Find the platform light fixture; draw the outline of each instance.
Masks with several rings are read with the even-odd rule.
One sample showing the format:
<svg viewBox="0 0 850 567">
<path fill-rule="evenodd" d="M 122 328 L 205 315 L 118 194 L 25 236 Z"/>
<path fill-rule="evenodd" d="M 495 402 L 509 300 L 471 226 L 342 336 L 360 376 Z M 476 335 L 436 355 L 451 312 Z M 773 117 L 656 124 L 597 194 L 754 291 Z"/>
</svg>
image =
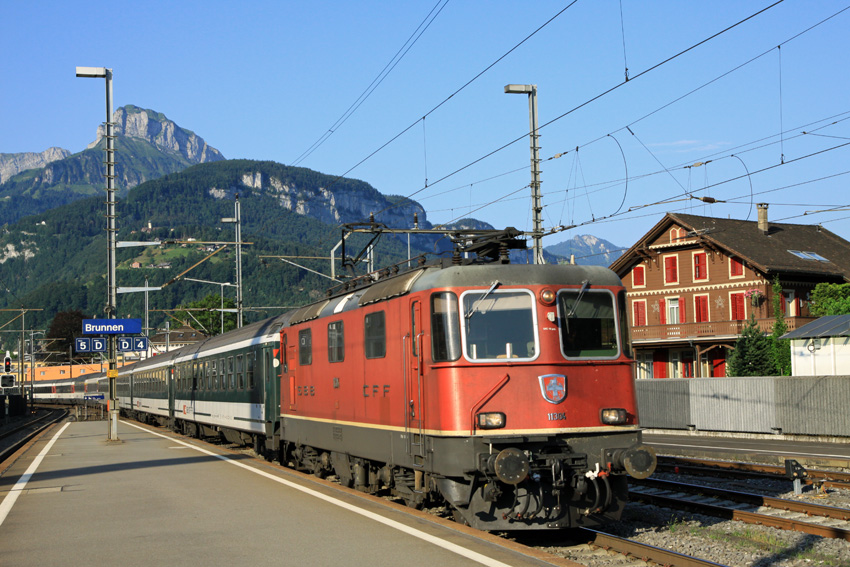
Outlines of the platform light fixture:
<svg viewBox="0 0 850 567">
<path fill-rule="evenodd" d="M 107 230 L 108 244 L 107 267 L 107 302 L 105 310 L 108 319 L 116 319 L 117 292 L 116 279 L 116 237 L 117 233 L 116 222 L 115 179 L 113 103 L 112 69 L 103 67 L 92 67 L 76 66 L 76 77 L 105 79 L 106 93 L 106 154 Z M 107 373 L 109 388 L 109 427 L 107 439 L 111 441 L 118 441 L 118 410 L 116 386 L 117 369 L 116 354 L 116 338 L 111 334 L 108 339 L 108 368 Z"/>
<path fill-rule="evenodd" d="M 542 244 L 542 208 L 540 186 L 540 166 L 538 137 L 537 86 L 528 84 L 509 84 L 504 87 L 504 92 L 508 94 L 527 94 L 529 101 L 530 138 L 531 160 L 531 180 L 533 223 L 533 252 L 534 264 L 544 264 Z"/>
</svg>

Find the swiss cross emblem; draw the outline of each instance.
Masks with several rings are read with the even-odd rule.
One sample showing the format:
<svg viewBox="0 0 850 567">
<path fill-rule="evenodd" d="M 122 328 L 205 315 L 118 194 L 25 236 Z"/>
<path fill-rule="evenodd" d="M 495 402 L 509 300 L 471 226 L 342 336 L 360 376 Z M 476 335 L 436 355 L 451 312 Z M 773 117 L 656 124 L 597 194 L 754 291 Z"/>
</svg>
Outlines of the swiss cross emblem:
<svg viewBox="0 0 850 567">
<path fill-rule="evenodd" d="M 547 401 L 553 404 L 557 404 L 564 400 L 566 396 L 566 376 L 558 374 L 543 375 L 538 377 L 543 398 Z"/>
</svg>

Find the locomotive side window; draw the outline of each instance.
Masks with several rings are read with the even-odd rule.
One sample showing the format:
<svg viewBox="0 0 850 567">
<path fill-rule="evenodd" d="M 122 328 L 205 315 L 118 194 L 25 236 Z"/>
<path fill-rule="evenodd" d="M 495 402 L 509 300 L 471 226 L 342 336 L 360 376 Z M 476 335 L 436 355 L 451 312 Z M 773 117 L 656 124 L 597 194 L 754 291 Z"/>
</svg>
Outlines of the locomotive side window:
<svg viewBox="0 0 850 567">
<path fill-rule="evenodd" d="M 503 359 L 531 360 L 536 357 L 538 352 L 537 342 L 535 304 L 534 297 L 530 292 L 510 290 L 504 291 L 491 289 L 486 291 L 465 292 L 461 297 L 461 317 L 463 322 L 465 353 L 466 358 L 472 361 L 493 361 Z"/>
<path fill-rule="evenodd" d="M 619 354 L 618 335 L 618 326 L 615 316 L 614 297 L 609 291 L 588 291 L 584 289 L 562 290 L 558 293 L 558 311 L 562 354 L 567 358 L 616 358 Z"/>
<path fill-rule="evenodd" d="M 384 311 L 378 311 L 378 312 L 367 314 L 364 319 L 364 324 L 365 354 L 367 359 L 381 358 L 385 356 L 386 352 L 386 338 L 385 315 Z"/>
<path fill-rule="evenodd" d="M 327 333 L 328 331 L 328 362 L 342 362 L 344 359 L 344 328 L 343 321 L 336 321 L 328 324 Z"/>
<path fill-rule="evenodd" d="M 312 348 L 311 329 L 304 329 L 299 331 L 299 365 L 310 365 L 312 362 Z"/>
<path fill-rule="evenodd" d="M 450 292 L 442 292 L 431 295 L 431 327 L 432 361 L 437 362 L 455 361 L 461 356 L 461 346 L 457 296 Z"/>
</svg>

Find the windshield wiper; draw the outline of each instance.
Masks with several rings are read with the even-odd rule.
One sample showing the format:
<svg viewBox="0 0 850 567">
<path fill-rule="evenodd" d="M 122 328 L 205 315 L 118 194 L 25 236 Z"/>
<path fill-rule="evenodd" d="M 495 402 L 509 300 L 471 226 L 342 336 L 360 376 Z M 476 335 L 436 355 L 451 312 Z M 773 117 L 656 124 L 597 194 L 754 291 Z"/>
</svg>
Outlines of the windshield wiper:
<svg viewBox="0 0 850 567">
<path fill-rule="evenodd" d="M 465 314 L 465 318 L 468 320 L 476 310 L 479 304 L 490 295 L 493 291 L 500 283 L 497 279 L 491 285 L 484 295 L 477 300 L 471 307 L 469 311 Z"/>
<path fill-rule="evenodd" d="M 571 309 L 566 315 L 567 319 L 573 317 L 575 314 L 577 307 L 586 291 L 589 286 L 589 280 L 585 280 L 582 282 L 582 286 Z"/>
</svg>

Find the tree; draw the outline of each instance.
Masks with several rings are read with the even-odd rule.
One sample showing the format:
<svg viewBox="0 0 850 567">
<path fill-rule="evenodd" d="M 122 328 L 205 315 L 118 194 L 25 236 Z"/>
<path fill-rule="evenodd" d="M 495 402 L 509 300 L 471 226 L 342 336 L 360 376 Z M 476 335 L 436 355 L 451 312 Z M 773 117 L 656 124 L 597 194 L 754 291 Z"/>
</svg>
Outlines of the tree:
<svg viewBox="0 0 850 567">
<path fill-rule="evenodd" d="M 201 300 L 177 307 L 180 309 L 186 309 L 186 311 L 176 311 L 173 316 L 184 321 L 197 321 L 197 325 L 201 326 L 201 331 L 210 336 L 218 335 L 221 331 L 221 296 L 217 294 L 210 294 Z M 224 313 L 224 332 L 235 329 L 237 319 L 235 313 Z M 234 299 L 224 298 L 224 309 L 235 308 Z M 202 311 L 196 311 L 190 309 L 206 309 Z"/>
<path fill-rule="evenodd" d="M 756 321 L 755 314 L 753 313 L 738 340 L 727 367 L 727 375 L 732 376 L 772 376 L 775 371 L 775 366 L 770 338 L 762 332 Z"/>
<path fill-rule="evenodd" d="M 812 302 L 810 306 L 810 310 L 813 315 L 818 317 L 834 315 L 850 314 L 850 284 L 843 284 L 821 283 L 816 285 L 812 293 Z"/>
<path fill-rule="evenodd" d="M 776 374 L 782 376 L 787 376 L 791 374 L 791 359 L 790 340 L 779 338 L 787 332 L 787 327 L 782 309 L 783 296 L 782 295 L 782 287 L 777 276 L 773 283 L 773 308 L 775 321 L 772 330 L 770 338 L 771 344 L 771 348 Z"/>
<path fill-rule="evenodd" d="M 89 318 L 78 309 L 73 311 L 62 311 L 57 313 L 52 322 L 46 334 L 46 339 L 54 339 L 50 344 L 50 351 L 57 354 L 49 360 L 55 361 L 57 360 L 64 361 L 68 360 L 69 349 L 73 347 L 74 338 L 82 335 L 82 324 L 83 320 Z"/>
</svg>

